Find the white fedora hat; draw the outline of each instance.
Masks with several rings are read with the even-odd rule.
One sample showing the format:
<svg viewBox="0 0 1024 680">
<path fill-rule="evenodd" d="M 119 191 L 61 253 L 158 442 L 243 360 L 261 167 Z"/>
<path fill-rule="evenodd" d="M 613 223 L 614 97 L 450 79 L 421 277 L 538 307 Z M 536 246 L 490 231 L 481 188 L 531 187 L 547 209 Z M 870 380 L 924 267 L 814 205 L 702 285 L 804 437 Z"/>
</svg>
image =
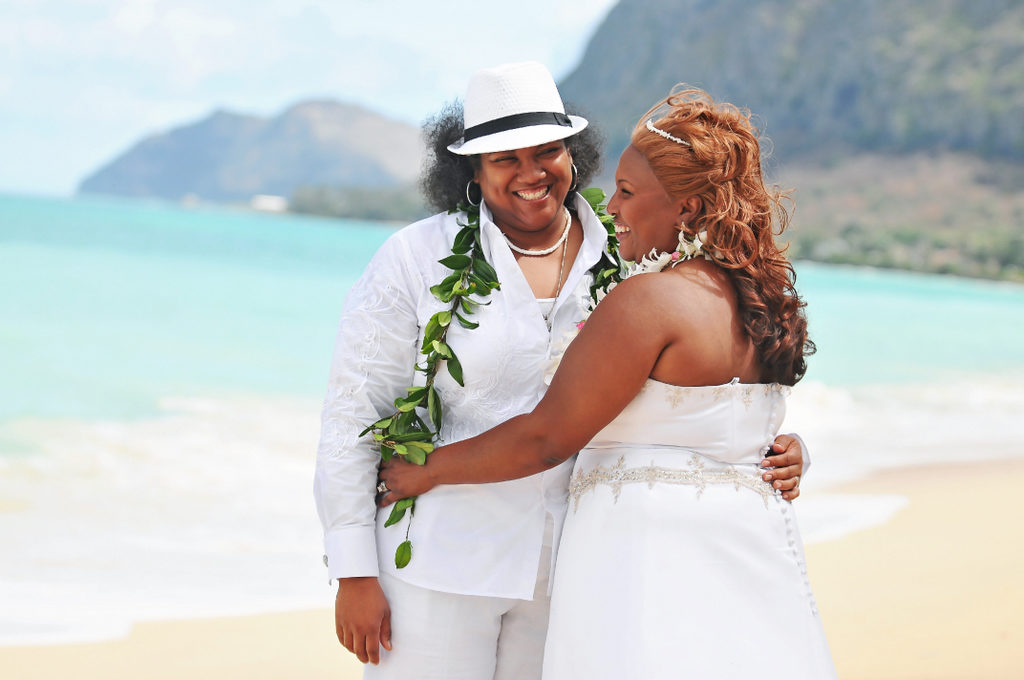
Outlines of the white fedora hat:
<svg viewBox="0 0 1024 680">
<path fill-rule="evenodd" d="M 530 147 L 566 138 L 584 129 L 588 124 L 587 120 L 579 116 L 567 116 L 553 78 L 545 66 L 537 62 L 520 62 L 476 71 L 470 78 L 464 104 L 464 137 L 457 142 L 448 146 L 448 150 L 458 155 L 471 155 Z"/>
</svg>

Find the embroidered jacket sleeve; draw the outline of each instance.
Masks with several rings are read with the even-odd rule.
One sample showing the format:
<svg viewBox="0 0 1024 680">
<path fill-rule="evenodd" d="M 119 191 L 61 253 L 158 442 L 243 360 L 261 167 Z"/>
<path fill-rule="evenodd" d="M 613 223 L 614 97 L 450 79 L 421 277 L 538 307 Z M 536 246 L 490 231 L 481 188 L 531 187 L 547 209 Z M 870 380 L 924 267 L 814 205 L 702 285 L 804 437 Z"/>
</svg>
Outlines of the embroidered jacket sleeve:
<svg viewBox="0 0 1024 680">
<path fill-rule="evenodd" d="M 360 438 L 359 433 L 373 422 L 393 412 L 393 399 L 405 394 L 405 388 L 413 384 L 413 366 L 418 357 L 419 331 L 416 310 L 418 298 L 427 287 L 421 280 L 408 246 L 399 233 L 391 237 L 380 249 L 347 295 L 339 325 L 323 410 L 314 484 L 316 505 L 324 531 L 325 560 L 330 578 L 378 575 L 374 500 L 379 452 L 369 435 Z"/>
</svg>

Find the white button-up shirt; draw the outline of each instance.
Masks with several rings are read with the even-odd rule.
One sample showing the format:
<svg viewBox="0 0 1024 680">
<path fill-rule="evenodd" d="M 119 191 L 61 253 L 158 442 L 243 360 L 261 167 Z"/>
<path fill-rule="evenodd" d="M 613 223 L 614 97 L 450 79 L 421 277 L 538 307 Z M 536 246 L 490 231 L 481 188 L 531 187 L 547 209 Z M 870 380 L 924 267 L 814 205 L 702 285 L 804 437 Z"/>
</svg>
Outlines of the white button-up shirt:
<svg viewBox="0 0 1024 680">
<path fill-rule="evenodd" d="M 373 422 L 394 412 L 393 399 L 406 395 L 406 386 L 423 383 L 423 374 L 414 371 L 425 325 L 433 314 L 448 307 L 428 291 L 452 271 L 437 262 L 448 255 L 464 214 L 439 214 L 399 230 L 384 243 L 347 296 L 341 317 L 324 408 L 314 487 L 318 511 L 323 525 L 329 577 L 377 576 L 382 569 L 413 585 L 451 593 L 532 599 L 547 513 L 554 517 L 556 544 L 565 510 L 571 460 L 531 477 L 493 484 L 440 486 L 418 498 L 409 536 L 413 547 L 411 564 L 399 571 L 394 565 L 394 550 L 405 538 L 410 515 L 392 527 L 382 526 L 392 508 L 378 511 L 374 504 L 379 448 L 368 435 L 360 439 L 359 433 Z M 468 439 L 510 418 L 532 410 L 545 392 L 543 374 L 551 353 L 581 318 L 589 296 L 590 271 L 606 247 L 607 233 L 582 197 L 576 196 L 576 212 L 583 225 L 584 241 L 551 314 L 549 331 L 533 293 L 485 204 L 481 206 L 481 243 L 488 262 L 495 268 L 501 285 L 470 318 L 481 325 L 472 331 L 453 323 L 446 338 L 463 365 L 465 388 L 454 382 L 442 365 L 434 382 L 443 403 L 442 443 Z"/>
</svg>

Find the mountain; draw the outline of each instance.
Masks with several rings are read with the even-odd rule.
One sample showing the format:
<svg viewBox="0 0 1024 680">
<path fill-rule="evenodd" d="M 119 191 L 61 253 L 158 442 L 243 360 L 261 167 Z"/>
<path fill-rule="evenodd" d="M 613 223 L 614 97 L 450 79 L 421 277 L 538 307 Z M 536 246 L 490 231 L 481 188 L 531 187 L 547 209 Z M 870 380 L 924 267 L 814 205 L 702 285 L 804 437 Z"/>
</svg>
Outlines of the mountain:
<svg viewBox="0 0 1024 680">
<path fill-rule="evenodd" d="M 219 110 L 200 121 L 144 139 L 82 181 L 78 192 L 111 194 L 179 200 L 187 196 L 213 201 L 248 201 L 256 193 L 290 197 L 300 186 L 319 185 L 377 188 L 414 182 L 422 153 L 419 131 L 415 127 L 384 118 L 360 107 L 332 101 L 308 101 L 294 105 L 271 119 Z"/>
<path fill-rule="evenodd" d="M 715 97 L 754 111 L 762 122 L 765 133 L 775 142 L 777 158 L 787 159 L 851 151 L 899 153 L 942 150 L 964 151 L 987 157 L 1024 162 L 1024 3 L 1020 0 L 856 0 L 620 0 L 598 28 L 577 68 L 559 86 L 564 98 L 577 104 L 599 121 L 606 132 L 613 159 L 626 146 L 633 123 L 679 81 L 702 87 Z"/>
<path fill-rule="evenodd" d="M 796 209 L 786 234 L 791 258 L 1024 281 L 1024 0 L 620 0 L 595 32 L 578 67 L 558 86 L 562 95 L 600 125 L 608 140 L 603 185 L 608 188 L 617 156 L 628 143 L 634 122 L 681 81 L 704 89 L 717 99 L 750 109 L 766 138 L 768 179 L 794 191 Z"/>
</svg>

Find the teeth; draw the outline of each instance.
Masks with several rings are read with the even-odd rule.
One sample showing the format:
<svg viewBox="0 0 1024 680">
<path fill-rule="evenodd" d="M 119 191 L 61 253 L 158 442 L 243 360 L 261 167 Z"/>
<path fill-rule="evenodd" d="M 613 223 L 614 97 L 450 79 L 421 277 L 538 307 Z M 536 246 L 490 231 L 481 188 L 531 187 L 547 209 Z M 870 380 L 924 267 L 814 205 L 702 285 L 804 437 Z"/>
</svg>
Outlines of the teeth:
<svg viewBox="0 0 1024 680">
<path fill-rule="evenodd" d="M 629 233 L 630 229 L 628 227 L 618 224 L 614 224 L 616 234 Z"/>
<path fill-rule="evenodd" d="M 539 189 L 531 191 L 516 191 L 516 195 L 526 200 L 537 200 L 545 197 L 549 191 L 549 187 L 544 187 Z"/>
</svg>

